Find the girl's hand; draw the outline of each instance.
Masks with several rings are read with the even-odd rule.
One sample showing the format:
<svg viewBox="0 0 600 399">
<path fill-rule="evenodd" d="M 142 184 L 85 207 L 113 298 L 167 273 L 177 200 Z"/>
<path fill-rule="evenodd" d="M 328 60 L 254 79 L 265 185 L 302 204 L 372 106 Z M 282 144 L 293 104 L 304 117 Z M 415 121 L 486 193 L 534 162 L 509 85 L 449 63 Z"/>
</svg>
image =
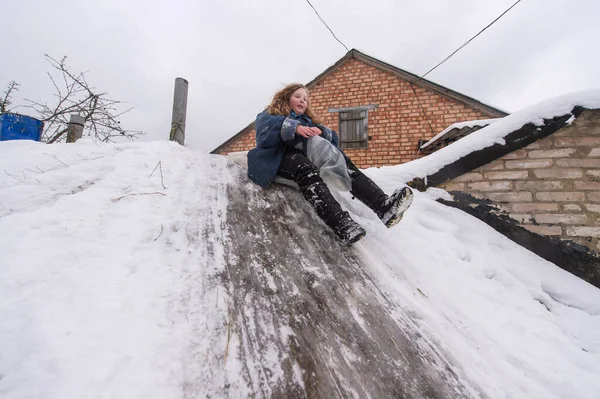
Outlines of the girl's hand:
<svg viewBox="0 0 600 399">
<path fill-rule="evenodd" d="M 308 127 L 300 125 L 298 125 L 296 129 L 296 133 L 303 137 L 308 138 L 319 135 L 323 134 L 322 133 L 320 129 L 316 127 Z"/>
<path fill-rule="evenodd" d="M 301 136 L 307 138 L 314 136 L 314 133 L 310 127 L 302 126 L 303 125 L 298 125 L 296 129 L 296 133 Z"/>
<path fill-rule="evenodd" d="M 322 131 L 317 127 L 312 127 L 310 128 L 312 132 L 313 132 L 315 136 L 320 135 L 322 135 Z"/>
</svg>

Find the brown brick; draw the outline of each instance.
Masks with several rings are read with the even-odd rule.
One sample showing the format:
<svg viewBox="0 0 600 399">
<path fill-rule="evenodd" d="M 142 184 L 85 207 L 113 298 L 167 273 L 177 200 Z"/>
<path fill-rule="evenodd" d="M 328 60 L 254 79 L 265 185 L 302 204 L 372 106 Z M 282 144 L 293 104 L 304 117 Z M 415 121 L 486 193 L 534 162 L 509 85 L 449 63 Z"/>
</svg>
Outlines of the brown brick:
<svg viewBox="0 0 600 399">
<path fill-rule="evenodd" d="M 566 232 L 568 236 L 587 237 L 600 237 L 600 227 L 577 226 L 568 227 Z"/>
<path fill-rule="evenodd" d="M 504 168 L 504 161 L 498 160 L 495 161 L 487 164 L 475 170 L 480 171 L 490 171 L 503 170 Z"/>
<path fill-rule="evenodd" d="M 534 216 L 536 222 L 542 224 L 560 224 L 558 223 L 567 224 L 587 224 L 587 219 L 586 215 L 560 214 L 540 214 Z"/>
<path fill-rule="evenodd" d="M 450 182 L 452 183 L 445 183 L 439 187 L 447 191 L 465 191 L 465 183 L 454 183 Z"/>
<path fill-rule="evenodd" d="M 565 148 L 563 149 L 539 150 L 529 151 L 528 155 L 530 159 L 531 158 L 563 158 L 568 157 L 573 154 L 576 150 L 572 148 Z"/>
<path fill-rule="evenodd" d="M 511 190 L 512 186 L 512 181 L 496 181 L 490 182 L 486 181 L 477 182 L 469 183 L 468 186 L 469 190 L 478 191 L 500 191 Z"/>
<path fill-rule="evenodd" d="M 509 192 L 505 193 L 489 193 L 485 196 L 491 200 L 501 202 L 528 202 L 532 201 L 533 197 L 530 192 Z"/>
<path fill-rule="evenodd" d="M 574 159 L 571 158 L 567 159 L 557 159 L 556 162 L 558 166 L 563 167 L 567 167 L 596 168 L 600 168 L 600 159 Z"/>
<path fill-rule="evenodd" d="M 600 202 L 600 192 L 588 192 L 587 195 L 589 201 L 594 202 Z"/>
<path fill-rule="evenodd" d="M 514 151 L 502 157 L 501 159 L 506 160 L 519 159 L 526 158 L 527 156 L 527 150 L 522 149 L 520 150 Z"/>
<path fill-rule="evenodd" d="M 585 200 L 585 194 L 582 192 L 540 192 L 535 195 L 537 200 L 541 201 L 574 202 L 581 202 Z"/>
<path fill-rule="evenodd" d="M 466 173 L 452 180 L 455 182 L 464 182 L 479 181 L 483 179 L 483 175 L 480 173 L 470 172 L 472 173 Z"/>
<path fill-rule="evenodd" d="M 492 180 L 507 180 L 528 179 L 528 171 L 497 171 L 495 172 L 489 172 L 485 173 L 485 178 Z"/>
<path fill-rule="evenodd" d="M 595 212 L 600 213 L 600 205 L 594 204 L 585 204 L 586 209 L 590 212 Z"/>
<path fill-rule="evenodd" d="M 583 210 L 582 209 L 580 205 L 574 204 L 564 204 L 562 208 L 566 211 L 578 212 Z"/>
<path fill-rule="evenodd" d="M 562 137 L 568 137 L 572 136 L 573 133 L 571 128 L 567 127 L 562 129 L 561 129 L 553 134 L 552 136 L 553 138 Z"/>
<path fill-rule="evenodd" d="M 574 181 L 573 184 L 574 184 L 574 188 L 578 190 L 593 190 L 600 191 L 600 182 L 590 181 Z"/>
<path fill-rule="evenodd" d="M 514 212 L 550 212 L 559 210 L 559 205 L 555 203 L 516 203 L 511 205 Z"/>
<path fill-rule="evenodd" d="M 588 155 L 588 157 L 600 157 L 600 148 L 593 148 Z"/>
<path fill-rule="evenodd" d="M 591 147 L 600 145 L 600 138 L 594 137 L 566 137 L 564 138 L 559 138 L 555 139 L 555 145 L 559 147 L 578 146 L 587 146 Z"/>
<path fill-rule="evenodd" d="M 521 226 L 532 232 L 538 234 L 547 236 L 551 236 L 562 235 L 562 228 L 559 226 L 546 226 L 526 225 Z"/>
<path fill-rule="evenodd" d="M 539 169 L 534 171 L 534 173 L 537 178 L 557 178 L 561 179 L 580 178 L 582 177 L 583 173 L 581 169 Z"/>
<path fill-rule="evenodd" d="M 510 217 L 515 220 L 522 224 L 525 223 L 531 223 L 533 222 L 533 218 L 532 215 L 524 214 L 509 214 Z"/>
<path fill-rule="evenodd" d="M 536 142 L 540 145 L 540 149 L 545 150 L 550 150 L 554 148 L 553 142 L 553 138 L 554 136 L 551 137 L 546 139 L 539 140 Z"/>
<path fill-rule="evenodd" d="M 517 191 L 537 191 L 560 190 L 563 188 L 563 183 L 559 181 L 544 181 L 540 180 L 540 181 L 531 180 L 529 181 L 521 181 L 515 182 L 515 187 Z"/>
<path fill-rule="evenodd" d="M 509 160 L 504 162 L 507 169 L 525 169 L 544 168 L 551 167 L 553 160 Z"/>
<path fill-rule="evenodd" d="M 600 170 L 587 170 L 586 173 L 586 175 L 594 177 L 600 177 Z"/>
</svg>

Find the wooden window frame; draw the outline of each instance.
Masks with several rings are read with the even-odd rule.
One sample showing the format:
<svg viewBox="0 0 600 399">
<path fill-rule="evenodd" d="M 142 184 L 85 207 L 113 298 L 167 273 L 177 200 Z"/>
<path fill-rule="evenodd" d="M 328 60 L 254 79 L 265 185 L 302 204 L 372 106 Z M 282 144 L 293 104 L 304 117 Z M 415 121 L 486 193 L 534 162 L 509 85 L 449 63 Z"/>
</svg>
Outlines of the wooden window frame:
<svg viewBox="0 0 600 399">
<path fill-rule="evenodd" d="M 368 118 L 369 110 L 378 108 L 378 105 L 368 105 L 364 106 L 339 108 L 332 108 L 327 111 L 330 112 L 338 112 L 338 130 L 340 142 L 339 144 L 341 149 L 364 149 L 368 148 L 369 140 L 370 138 L 368 132 Z M 342 139 L 347 136 L 347 132 L 342 129 L 345 121 L 347 126 L 352 125 L 357 127 L 359 133 L 360 139 L 352 140 Z M 354 121 L 358 124 L 350 124 Z"/>
</svg>

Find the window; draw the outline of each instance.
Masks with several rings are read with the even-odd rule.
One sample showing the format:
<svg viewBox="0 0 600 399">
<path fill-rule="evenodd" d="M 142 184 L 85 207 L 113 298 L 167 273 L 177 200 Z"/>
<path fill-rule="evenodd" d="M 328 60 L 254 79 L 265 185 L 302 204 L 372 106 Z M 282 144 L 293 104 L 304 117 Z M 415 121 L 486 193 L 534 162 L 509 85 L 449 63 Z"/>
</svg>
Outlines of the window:
<svg viewBox="0 0 600 399">
<path fill-rule="evenodd" d="M 356 112 L 339 112 L 340 145 L 342 149 L 361 148 L 368 148 L 368 117 L 367 119 L 368 111 L 358 111 Z"/>
<path fill-rule="evenodd" d="M 353 107 L 334 109 L 329 109 L 328 112 L 338 112 L 339 118 L 338 130 L 341 149 L 353 149 L 368 148 L 368 142 L 369 138 L 368 133 L 368 113 L 369 109 L 374 109 L 378 107 L 378 105 L 368 105 L 366 106 Z"/>
</svg>

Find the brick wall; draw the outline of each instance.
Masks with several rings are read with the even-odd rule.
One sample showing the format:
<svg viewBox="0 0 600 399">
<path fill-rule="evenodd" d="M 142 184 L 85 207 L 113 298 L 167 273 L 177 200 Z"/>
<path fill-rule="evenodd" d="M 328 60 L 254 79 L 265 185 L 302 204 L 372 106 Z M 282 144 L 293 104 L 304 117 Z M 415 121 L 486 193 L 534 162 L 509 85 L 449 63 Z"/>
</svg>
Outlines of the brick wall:
<svg viewBox="0 0 600 399">
<path fill-rule="evenodd" d="M 439 186 L 449 191 L 460 191 L 467 192 L 477 197 L 489 199 L 497 203 L 524 227 L 531 231 L 544 235 L 555 236 L 580 243 L 595 251 L 600 250 L 600 244 L 598 240 L 600 236 L 600 110 L 585 111 L 573 124 L 564 128 L 552 135 Z"/>
<path fill-rule="evenodd" d="M 246 151 L 251 149 L 256 146 L 255 129 L 250 129 L 238 138 L 234 141 L 223 147 L 218 153 L 223 155 L 227 154 L 231 152 Z M 258 109 L 257 114 L 261 111 Z"/>
<path fill-rule="evenodd" d="M 415 85 L 416 92 L 433 128 L 433 133 L 424 117 L 419 104 L 409 83 L 392 74 L 353 58 L 340 66 L 311 89 L 311 101 L 313 109 L 325 124 L 338 131 L 338 113 L 327 113 L 328 108 L 339 108 L 375 104 L 379 105 L 379 109 L 369 110 L 369 148 L 363 149 L 345 150 L 351 159 L 360 167 L 364 168 L 373 166 L 394 165 L 414 160 L 417 156 L 417 146 L 420 139 L 428 140 L 445 128 L 454 123 L 468 120 L 487 119 L 491 116 L 464 104 Z M 229 152 L 247 150 L 255 147 L 255 131 L 251 130 L 242 135 L 239 139 L 223 148 L 220 153 L 225 154 Z"/>
</svg>

